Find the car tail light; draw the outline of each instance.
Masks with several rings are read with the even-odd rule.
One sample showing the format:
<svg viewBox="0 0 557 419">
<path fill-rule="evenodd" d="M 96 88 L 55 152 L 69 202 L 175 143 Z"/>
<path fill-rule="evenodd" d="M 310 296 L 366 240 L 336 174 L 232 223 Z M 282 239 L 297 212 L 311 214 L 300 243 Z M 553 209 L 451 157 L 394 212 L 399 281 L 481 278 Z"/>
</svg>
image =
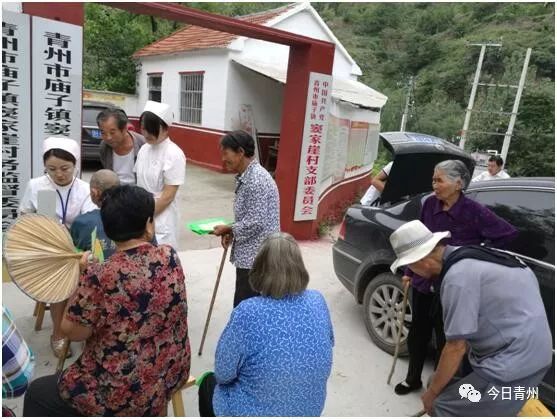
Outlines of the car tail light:
<svg viewBox="0 0 557 419">
<path fill-rule="evenodd" d="M 343 217 L 343 221 L 342 221 L 338 236 L 340 239 L 345 240 L 346 226 L 346 217 Z"/>
</svg>

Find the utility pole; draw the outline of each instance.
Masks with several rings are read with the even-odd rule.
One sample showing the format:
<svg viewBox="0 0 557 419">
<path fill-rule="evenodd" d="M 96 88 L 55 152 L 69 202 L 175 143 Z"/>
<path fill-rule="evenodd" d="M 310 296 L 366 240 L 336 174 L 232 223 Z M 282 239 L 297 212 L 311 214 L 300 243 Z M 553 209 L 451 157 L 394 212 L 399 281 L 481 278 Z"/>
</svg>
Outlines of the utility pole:
<svg viewBox="0 0 557 419">
<path fill-rule="evenodd" d="M 517 114 L 522 93 L 525 84 L 529 62 L 530 57 L 532 48 L 528 48 L 526 54 L 516 96 L 507 131 L 504 138 L 501 154 L 501 156 L 506 164 L 507 156 L 514 127 L 516 120 Z"/>
<path fill-rule="evenodd" d="M 459 143 L 459 147 L 463 150 L 465 145 L 471 116 L 476 94 L 477 89 L 479 82 L 483 60 L 485 55 L 486 47 L 500 47 L 503 45 L 500 43 L 480 43 L 476 44 L 469 44 L 469 46 L 481 46 L 480 56 L 479 57 L 471 92 L 468 105 L 466 112 L 464 124 L 462 129 L 461 138 Z"/>
<path fill-rule="evenodd" d="M 402 116 L 400 130 L 401 132 L 405 131 L 408 117 L 409 107 L 411 96 L 413 92 L 414 82 L 414 77 L 412 76 L 411 75 L 408 84 L 405 107 L 404 112 Z"/>
</svg>

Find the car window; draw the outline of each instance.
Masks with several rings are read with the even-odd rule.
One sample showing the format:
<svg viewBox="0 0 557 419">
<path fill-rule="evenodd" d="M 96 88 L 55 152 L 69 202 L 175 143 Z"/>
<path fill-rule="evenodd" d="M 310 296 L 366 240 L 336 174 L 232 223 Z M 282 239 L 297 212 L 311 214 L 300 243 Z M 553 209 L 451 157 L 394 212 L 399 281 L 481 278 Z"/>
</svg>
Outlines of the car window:
<svg viewBox="0 0 557 419">
<path fill-rule="evenodd" d="M 492 209 L 498 215 L 506 220 L 519 230 L 519 238 L 507 249 L 554 265 L 554 231 L 555 215 L 554 192 L 535 190 L 491 190 L 479 191 L 474 199 Z"/>
<path fill-rule="evenodd" d="M 106 108 L 96 107 L 84 107 L 83 110 L 83 125 L 86 126 L 97 126 L 96 119 L 98 115 L 101 111 L 105 109 Z"/>
</svg>

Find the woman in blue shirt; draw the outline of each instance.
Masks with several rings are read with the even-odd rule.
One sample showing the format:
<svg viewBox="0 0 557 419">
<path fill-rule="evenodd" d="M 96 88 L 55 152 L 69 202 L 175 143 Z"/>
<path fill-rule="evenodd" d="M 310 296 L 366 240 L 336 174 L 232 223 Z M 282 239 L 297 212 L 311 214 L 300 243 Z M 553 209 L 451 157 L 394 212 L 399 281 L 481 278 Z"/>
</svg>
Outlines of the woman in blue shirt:
<svg viewBox="0 0 557 419">
<path fill-rule="evenodd" d="M 334 340 L 329 311 L 323 296 L 315 290 L 306 290 L 309 279 L 299 248 L 293 237 L 286 233 L 273 233 L 263 243 L 254 263 L 250 276 L 251 287 L 262 295 L 242 301 L 234 310 L 217 346 L 214 374 L 210 374 L 203 380 L 199 390 L 199 408 L 201 416 L 319 416 L 324 408 L 327 381 L 331 371 Z"/>
</svg>

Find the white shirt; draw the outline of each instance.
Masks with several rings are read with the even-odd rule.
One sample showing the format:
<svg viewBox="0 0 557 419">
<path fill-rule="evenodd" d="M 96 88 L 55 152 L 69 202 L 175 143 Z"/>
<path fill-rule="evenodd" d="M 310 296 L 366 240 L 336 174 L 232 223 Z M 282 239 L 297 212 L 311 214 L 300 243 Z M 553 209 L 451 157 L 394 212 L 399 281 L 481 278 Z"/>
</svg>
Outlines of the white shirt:
<svg viewBox="0 0 557 419">
<path fill-rule="evenodd" d="M 134 161 L 134 148 L 127 154 L 122 156 L 117 154 L 116 152 L 112 151 L 113 157 L 113 170 L 117 175 L 119 179 L 121 184 L 135 184 Z"/>
<path fill-rule="evenodd" d="M 510 178 L 510 174 L 509 176 L 504 170 L 500 170 L 498 173 L 493 176 L 487 171 L 482 172 L 481 174 L 476 177 L 472 179 L 472 182 L 488 180 L 505 179 Z"/>
<path fill-rule="evenodd" d="M 140 149 L 136 159 L 135 170 L 137 177 L 137 185 L 142 187 L 153 194 L 155 198 L 159 198 L 165 185 L 180 185 L 185 184 L 186 158 L 182 150 L 167 137 L 164 141 L 156 145 L 146 144 Z M 168 244 L 172 246 L 177 250 L 178 211 L 175 198 L 168 207 L 155 218 L 155 231 L 158 244 Z"/>
<path fill-rule="evenodd" d="M 56 199 L 56 213 L 61 223 L 63 216 L 63 206 L 67 207 L 66 214 L 65 225 L 69 228 L 77 216 L 89 212 L 98 208 L 91 200 L 90 195 L 90 188 L 88 183 L 78 178 L 71 185 L 61 186 L 56 185 L 47 175 L 43 176 L 31 179 L 27 185 L 22 199 L 19 208 L 20 213 L 36 213 L 38 208 L 37 196 L 39 190 L 49 190 L 58 191 Z"/>
<path fill-rule="evenodd" d="M 371 185 L 366 192 L 360 201 L 362 205 L 370 205 L 377 200 L 381 196 L 381 192 L 378 190 L 372 185 Z M 384 168 L 383 166 L 382 172 L 384 172 L 387 176 L 388 177 L 390 173 L 393 163 L 391 160 Z"/>
</svg>

